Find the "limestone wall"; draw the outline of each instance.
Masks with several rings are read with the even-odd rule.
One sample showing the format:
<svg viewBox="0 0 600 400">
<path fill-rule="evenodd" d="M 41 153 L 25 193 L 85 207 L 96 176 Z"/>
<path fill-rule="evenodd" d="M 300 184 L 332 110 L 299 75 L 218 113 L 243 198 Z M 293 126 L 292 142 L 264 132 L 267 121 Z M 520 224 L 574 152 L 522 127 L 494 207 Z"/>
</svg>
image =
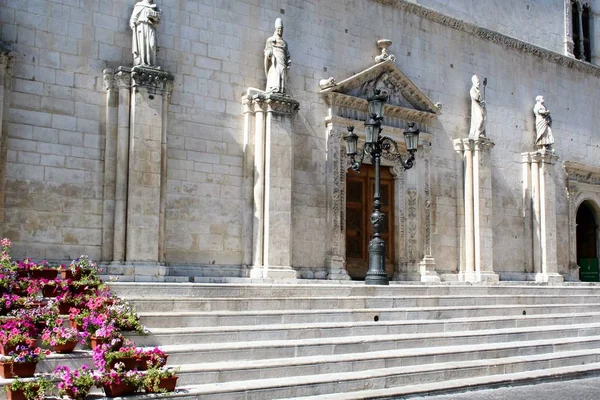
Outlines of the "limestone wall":
<svg viewBox="0 0 600 400">
<path fill-rule="evenodd" d="M 166 257 L 168 263 L 213 266 L 216 271 L 223 265 L 240 266 L 242 258 L 242 209 L 243 121 L 240 98 L 248 87 L 264 87 L 263 56 L 264 40 L 272 34 L 275 18 L 282 17 L 293 63 L 289 81 L 290 92 L 301 104 L 294 121 L 293 260 L 294 267 L 323 267 L 326 252 L 325 167 L 326 145 L 324 119 L 329 111 L 318 93 L 318 80 L 331 76 L 341 80 L 373 64 L 377 38 L 390 38 L 398 66 L 433 101 L 443 103 L 443 111 L 431 129 L 434 136 L 432 170 L 433 252 L 438 270 L 452 272 L 458 270 L 460 210 L 457 205 L 460 163 L 451 141 L 468 135 L 470 76 L 475 73 L 488 78 L 488 136 L 497 143 L 491 154 L 493 164 L 495 265 L 497 270 L 523 272 L 524 258 L 520 152 L 530 150 L 533 125 L 532 109 L 536 94 L 543 94 L 553 115 L 557 151 L 562 159 L 598 164 L 600 150 L 594 129 L 599 119 L 592 110 L 597 101 L 598 74 L 560 65 L 541 57 L 480 38 L 372 0 L 268 1 L 242 1 L 156 0 L 164 12 L 159 30 L 159 63 L 175 76 L 168 126 L 168 194 L 166 208 Z M 10 97 L 6 183 L 6 213 L 1 231 L 15 241 L 15 256 L 31 255 L 38 258 L 67 259 L 85 253 L 96 259 L 101 257 L 105 98 L 102 82 L 102 69 L 131 64 L 129 18 L 134 1 L 114 0 L 6 0 L 0 4 L 1 39 L 19 54 L 14 69 L 14 90 Z M 419 2 L 463 18 L 481 9 L 472 22 L 562 52 L 561 0 L 529 2 L 529 11 L 517 0 L 513 7 L 491 12 L 492 2 Z M 557 181 L 559 231 L 566 223 L 566 198 L 560 172 Z M 559 265 L 566 265 L 566 246 L 564 236 L 559 237 Z M 517 17 L 503 18 L 510 9 Z"/>
</svg>

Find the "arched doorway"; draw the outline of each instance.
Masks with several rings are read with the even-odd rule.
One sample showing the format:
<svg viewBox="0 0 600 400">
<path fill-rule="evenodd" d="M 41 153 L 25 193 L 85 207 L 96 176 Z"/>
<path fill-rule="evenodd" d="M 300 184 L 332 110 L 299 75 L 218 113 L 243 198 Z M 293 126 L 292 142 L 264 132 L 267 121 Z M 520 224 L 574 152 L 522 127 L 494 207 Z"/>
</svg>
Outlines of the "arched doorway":
<svg viewBox="0 0 600 400">
<path fill-rule="evenodd" d="M 375 175 L 375 168 L 369 164 L 361 164 L 360 173 L 348 169 L 346 180 L 346 268 L 350 277 L 356 280 L 364 280 L 368 269 L 368 246 L 373 234 L 370 219 L 372 210 Z M 393 278 L 395 253 L 394 236 L 394 177 L 389 168 L 382 167 L 380 171 L 380 190 L 382 206 L 381 211 L 386 214 L 381 235 L 386 242 L 386 269 L 389 279 Z"/>
<path fill-rule="evenodd" d="M 599 282 L 600 278 L 598 264 L 598 239 L 597 235 L 598 225 L 596 216 L 591 204 L 585 200 L 578 208 L 576 216 L 576 239 L 577 263 L 580 267 L 580 280 L 588 282 Z"/>
</svg>

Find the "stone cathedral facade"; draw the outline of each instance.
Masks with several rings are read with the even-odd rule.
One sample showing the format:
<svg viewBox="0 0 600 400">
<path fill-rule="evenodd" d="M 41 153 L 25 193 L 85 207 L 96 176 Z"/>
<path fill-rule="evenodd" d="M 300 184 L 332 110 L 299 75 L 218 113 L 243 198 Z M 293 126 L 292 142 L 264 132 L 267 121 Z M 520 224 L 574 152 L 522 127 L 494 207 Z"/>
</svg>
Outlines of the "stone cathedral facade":
<svg viewBox="0 0 600 400">
<path fill-rule="evenodd" d="M 389 94 L 382 131 L 403 146 L 403 133 L 413 122 L 421 132 L 415 167 L 406 171 L 397 162 L 385 161 L 381 176 L 388 274 L 392 280 L 494 282 L 501 280 L 528 280 L 553 284 L 578 280 L 584 266 L 587 280 L 597 280 L 600 209 L 600 134 L 597 127 L 600 80 L 600 3 L 565 0 L 505 0 L 462 0 L 446 2 L 431 0 L 158 0 L 148 16 L 156 25 L 136 39 L 133 7 L 150 0 L 1 0 L 0 5 L 0 116 L 2 123 L 0 162 L 0 233 L 14 241 L 14 256 L 63 261 L 85 254 L 106 264 L 110 274 L 124 275 L 123 280 L 163 280 L 192 276 L 200 280 L 242 278 L 361 280 L 366 273 L 374 172 L 367 157 L 359 175 L 348 168 L 343 139 L 350 124 L 363 140 L 368 98 L 376 88 Z M 481 95 L 485 102 L 485 136 L 469 138 L 472 115 L 471 80 L 474 74 L 482 80 Z M 538 96 L 544 97 L 554 140 L 551 148 L 536 146 L 536 117 L 533 112 Z"/>
</svg>

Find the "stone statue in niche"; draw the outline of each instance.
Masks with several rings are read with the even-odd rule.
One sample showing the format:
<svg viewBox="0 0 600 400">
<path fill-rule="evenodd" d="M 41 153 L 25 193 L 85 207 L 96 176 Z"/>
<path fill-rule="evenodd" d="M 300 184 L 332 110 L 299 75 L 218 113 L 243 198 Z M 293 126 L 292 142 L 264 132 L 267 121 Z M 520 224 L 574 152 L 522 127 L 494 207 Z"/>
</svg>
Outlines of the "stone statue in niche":
<svg viewBox="0 0 600 400">
<path fill-rule="evenodd" d="M 552 150 L 552 145 L 554 140 L 551 128 L 552 120 L 550 112 L 545 105 L 545 100 L 543 96 L 539 95 L 536 98 L 536 103 L 533 109 L 535 117 L 535 121 L 536 139 L 535 143 L 538 148 L 543 149 Z"/>
<path fill-rule="evenodd" d="M 140 0 L 135 5 L 130 20 L 129 25 L 133 32 L 132 45 L 132 50 L 134 61 L 134 66 L 140 65 L 147 66 L 156 66 L 157 41 L 156 38 L 156 27 L 160 21 L 161 13 L 153 0 Z"/>
<path fill-rule="evenodd" d="M 485 100 L 485 94 L 482 94 L 480 87 L 480 81 L 477 75 L 473 75 L 472 80 L 472 86 L 470 90 L 471 106 L 471 122 L 469 134 L 469 139 L 475 140 L 481 137 L 486 137 L 485 122 L 486 107 Z M 485 89 L 485 82 L 484 84 L 484 91 Z"/>
<path fill-rule="evenodd" d="M 267 39 L 264 54 L 264 66 L 267 79 L 266 92 L 286 94 L 286 85 L 288 70 L 290 68 L 291 62 L 287 44 L 283 38 L 283 25 L 282 20 L 278 18 L 275 23 L 275 30 L 274 35 Z"/>
</svg>

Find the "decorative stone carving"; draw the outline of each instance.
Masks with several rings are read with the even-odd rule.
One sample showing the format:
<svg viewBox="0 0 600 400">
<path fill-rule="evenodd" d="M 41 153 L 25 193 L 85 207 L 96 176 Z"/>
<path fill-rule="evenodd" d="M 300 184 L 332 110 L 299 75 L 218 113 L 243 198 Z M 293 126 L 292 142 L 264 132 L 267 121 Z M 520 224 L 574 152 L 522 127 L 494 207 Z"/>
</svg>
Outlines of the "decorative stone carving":
<svg viewBox="0 0 600 400">
<path fill-rule="evenodd" d="M 115 87 L 114 70 L 112 69 L 104 69 L 103 72 L 103 78 L 104 90 L 108 90 Z"/>
<path fill-rule="evenodd" d="M 4 74 L 8 75 L 12 75 L 12 70 L 14 65 L 16 53 L 7 50 L 5 51 L 0 50 L 0 64 L 3 68 L 0 69 Z"/>
<path fill-rule="evenodd" d="M 165 71 L 159 69 L 142 66 L 137 66 L 131 69 L 132 86 L 142 86 L 146 88 L 151 92 L 157 92 L 168 91 L 174 79 L 173 75 Z"/>
<path fill-rule="evenodd" d="M 409 189 L 407 192 L 407 227 L 408 231 L 407 238 L 407 244 L 408 260 L 411 264 L 417 261 L 417 229 L 418 225 L 417 220 L 417 189 Z"/>
<path fill-rule="evenodd" d="M 536 103 L 533 109 L 533 112 L 535 116 L 535 122 L 536 138 L 535 143 L 538 148 L 543 149 L 551 150 L 554 140 L 551 128 L 552 124 L 552 119 L 549 111 L 545 105 L 545 100 L 543 96 L 539 95 L 536 98 Z"/>
<path fill-rule="evenodd" d="M 374 59 L 377 63 L 386 61 L 390 60 L 394 63 L 396 61 L 396 57 L 388 52 L 388 47 L 392 45 L 392 41 L 388 39 L 382 39 L 377 41 L 377 45 L 381 50 L 381 54 L 375 57 Z"/>
<path fill-rule="evenodd" d="M 145 66 L 156 66 L 157 41 L 156 38 L 156 27 L 160 21 L 161 13 L 156 4 L 154 4 L 154 0 L 140 0 L 135 5 L 132 14 L 130 18 L 129 25 L 133 32 L 132 43 L 132 50 L 134 61 L 134 66 L 142 65 Z"/>
<path fill-rule="evenodd" d="M 131 87 L 131 69 L 123 67 L 119 67 L 115 72 L 113 78 L 114 80 L 114 84 L 119 88 L 127 88 Z"/>
<path fill-rule="evenodd" d="M 472 75 L 472 86 L 470 90 L 471 106 L 471 122 L 469 135 L 469 139 L 474 140 L 481 137 L 486 137 L 485 120 L 486 109 L 485 98 L 480 89 L 480 81 L 477 75 Z"/>
<path fill-rule="evenodd" d="M 336 85 L 336 82 L 334 78 L 332 77 L 327 78 L 329 79 L 323 79 L 319 81 L 319 87 L 323 90 L 332 87 Z"/>
<path fill-rule="evenodd" d="M 255 105 L 261 106 L 260 103 L 264 103 L 267 112 L 272 112 L 282 114 L 291 114 L 295 112 L 299 109 L 299 103 L 295 100 L 288 96 L 278 93 L 269 93 L 263 96 L 258 94 L 255 99 Z"/>
<path fill-rule="evenodd" d="M 266 92 L 281 93 L 286 93 L 287 72 L 291 64 L 290 56 L 287 44 L 283 38 L 283 25 L 282 21 L 279 17 L 275 23 L 275 30 L 274 35 L 267 39 L 264 54 L 264 66 L 267 79 Z"/>
</svg>

